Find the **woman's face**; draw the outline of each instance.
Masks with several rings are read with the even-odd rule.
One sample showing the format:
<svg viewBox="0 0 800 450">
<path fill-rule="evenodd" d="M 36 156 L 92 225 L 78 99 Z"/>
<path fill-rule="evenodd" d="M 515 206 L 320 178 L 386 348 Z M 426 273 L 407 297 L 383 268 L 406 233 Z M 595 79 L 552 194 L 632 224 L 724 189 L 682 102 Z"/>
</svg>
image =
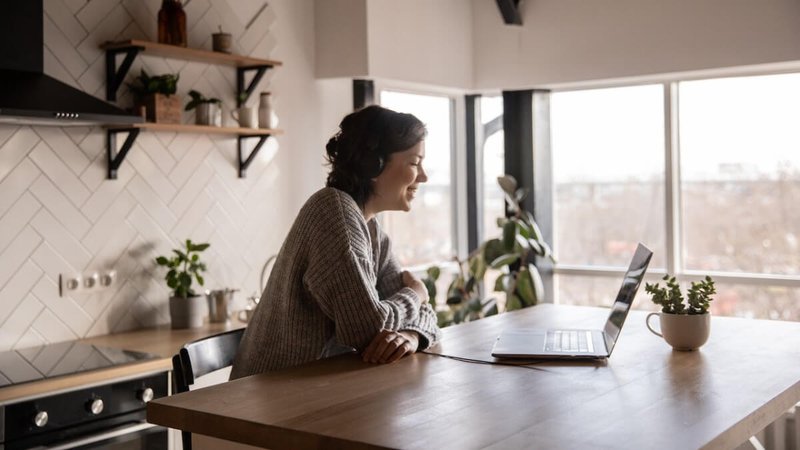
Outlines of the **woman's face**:
<svg viewBox="0 0 800 450">
<path fill-rule="evenodd" d="M 382 211 L 393 210 L 409 211 L 411 202 L 415 197 L 419 184 L 427 181 L 427 176 L 422 165 L 425 155 L 425 149 L 424 140 L 406 150 L 390 154 L 384 169 L 378 177 L 374 178 L 373 193 L 368 202 L 371 210 L 375 213 Z"/>
</svg>

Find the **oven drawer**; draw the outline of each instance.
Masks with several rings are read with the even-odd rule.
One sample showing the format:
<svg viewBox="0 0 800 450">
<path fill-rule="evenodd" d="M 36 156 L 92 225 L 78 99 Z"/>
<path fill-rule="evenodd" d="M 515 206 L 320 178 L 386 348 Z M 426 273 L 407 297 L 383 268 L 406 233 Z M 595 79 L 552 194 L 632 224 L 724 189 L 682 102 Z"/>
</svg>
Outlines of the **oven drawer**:
<svg viewBox="0 0 800 450">
<path fill-rule="evenodd" d="M 154 375 L 73 390 L 55 395 L 45 396 L 1 407 L 0 417 L 4 416 L 3 425 L 0 431 L 0 443 L 4 443 L 6 449 L 63 441 L 100 431 L 145 422 L 145 400 L 166 396 L 168 392 L 168 373 L 164 372 Z"/>
</svg>

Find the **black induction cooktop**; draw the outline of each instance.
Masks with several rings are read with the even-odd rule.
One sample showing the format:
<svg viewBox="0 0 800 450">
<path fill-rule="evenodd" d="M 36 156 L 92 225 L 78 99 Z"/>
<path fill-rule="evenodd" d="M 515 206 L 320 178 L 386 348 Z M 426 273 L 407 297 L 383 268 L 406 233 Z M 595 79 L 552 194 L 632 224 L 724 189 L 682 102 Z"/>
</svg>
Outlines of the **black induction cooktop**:
<svg viewBox="0 0 800 450">
<path fill-rule="evenodd" d="M 126 350 L 96 346 L 73 341 L 69 341 L 28 348 L 0 352 L 0 387 L 42 380 L 116 366 L 124 365 L 147 360 L 158 359 L 157 355 Z"/>
</svg>

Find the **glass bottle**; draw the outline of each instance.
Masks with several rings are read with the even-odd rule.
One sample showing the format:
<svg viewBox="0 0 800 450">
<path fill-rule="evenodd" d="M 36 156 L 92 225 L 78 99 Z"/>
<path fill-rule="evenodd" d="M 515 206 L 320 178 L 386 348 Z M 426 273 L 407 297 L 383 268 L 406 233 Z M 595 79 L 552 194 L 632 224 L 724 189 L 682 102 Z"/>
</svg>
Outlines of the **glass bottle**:
<svg viewBox="0 0 800 450">
<path fill-rule="evenodd" d="M 259 128 L 266 129 L 274 128 L 277 125 L 277 121 L 273 111 L 272 101 L 270 93 L 269 91 L 260 93 L 260 98 L 258 116 Z"/>
<path fill-rule="evenodd" d="M 158 13 L 158 43 L 187 47 L 186 16 L 180 0 L 162 0 L 162 6 Z"/>
</svg>

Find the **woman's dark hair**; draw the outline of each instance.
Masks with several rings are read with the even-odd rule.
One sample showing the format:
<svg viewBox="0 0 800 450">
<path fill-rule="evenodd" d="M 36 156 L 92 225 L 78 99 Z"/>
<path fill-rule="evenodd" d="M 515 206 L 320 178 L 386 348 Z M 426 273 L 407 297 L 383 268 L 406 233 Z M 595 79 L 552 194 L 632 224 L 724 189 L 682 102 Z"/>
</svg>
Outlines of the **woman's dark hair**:
<svg viewBox="0 0 800 450">
<path fill-rule="evenodd" d="M 327 159 L 331 167 L 325 186 L 337 188 L 349 194 L 362 207 L 373 192 L 373 179 L 381 173 L 391 154 L 409 149 L 424 139 L 427 133 L 425 125 L 412 114 L 400 113 L 375 105 L 371 105 L 347 115 L 340 123 L 339 130 L 326 144 Z"/>
</svg>

